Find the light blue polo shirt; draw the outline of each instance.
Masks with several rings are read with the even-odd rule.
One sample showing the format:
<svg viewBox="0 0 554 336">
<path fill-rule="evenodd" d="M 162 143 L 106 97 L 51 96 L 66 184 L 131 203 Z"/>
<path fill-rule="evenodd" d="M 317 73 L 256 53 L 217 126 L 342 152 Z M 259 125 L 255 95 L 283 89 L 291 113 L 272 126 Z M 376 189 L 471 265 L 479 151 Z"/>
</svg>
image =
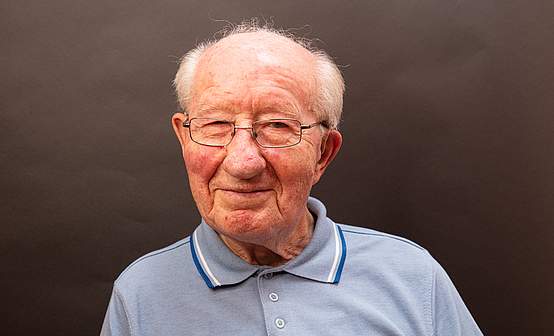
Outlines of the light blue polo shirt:
<svg viewBox="0 0 554 336">
<path fill-rule="evenodd" d="M 456 336 L 482 335 L 446 273 L 425 249 L 405 239 L 372 230 L 335 223 L 327 217 L 324 205 L 315 198 L 310 198 L 307 205 L 317 219 L 312 239 L 301 254 L 286 264 L 278 267 L 263 267 L 250 265 L 231 252 L 212 229 L 203 221 L 192 235 L 170 246 L 143 256 L 131 264 L 116 280 L 102 329 L 101 335 L 163 336 L 168 335 L 373 335 L 433 335 Z"/>
</svg>

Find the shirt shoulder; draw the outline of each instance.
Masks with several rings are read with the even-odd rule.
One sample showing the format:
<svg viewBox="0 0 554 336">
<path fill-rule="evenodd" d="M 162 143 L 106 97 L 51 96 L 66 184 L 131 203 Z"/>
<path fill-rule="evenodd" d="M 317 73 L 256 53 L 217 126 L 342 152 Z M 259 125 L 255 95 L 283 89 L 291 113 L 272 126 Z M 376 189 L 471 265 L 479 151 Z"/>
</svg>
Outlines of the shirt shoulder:
<svg viewBox="0 0 554 336">
<path fill-rule="evenodd" d="M 123 290 L 132 286 L 145 286 L 149 284 L 155 285 L 158 282 L 169 276 L 173 278 L 178 274 L 183 273 L 183 269 L 188 269 L 190 274 L 190 247 L 190 237 L 186 237 L 170 245 L 143 255 L 128 265 L 120 274 L 115 281 L 115 286 Z"/>
<path fill-rule="evenodd" d="M 432 277 L 435 260 L 426 249 L 411 240 L 401 237 L 371 229 L 342 224 L 338 224 L 342 232 L 347 248 L 347 258 L 351 266 L 355 266 L 359 268 L 366 268 L 389 274 L 392 273 L 409 277 L 422 276 L 426 278 Z"/>
<path fill-rule="evenodd" d="M 418 244 L 408 239 L 398 236 L 367 228 L 337 223 L 344 235 L 354 242 L 364 244 L 374 244 L 379 243 L 386 246 L 382 247 L 405 249 L 411 251 L 414 253 L 427 253 L 427 250 Z"/>
</svg>

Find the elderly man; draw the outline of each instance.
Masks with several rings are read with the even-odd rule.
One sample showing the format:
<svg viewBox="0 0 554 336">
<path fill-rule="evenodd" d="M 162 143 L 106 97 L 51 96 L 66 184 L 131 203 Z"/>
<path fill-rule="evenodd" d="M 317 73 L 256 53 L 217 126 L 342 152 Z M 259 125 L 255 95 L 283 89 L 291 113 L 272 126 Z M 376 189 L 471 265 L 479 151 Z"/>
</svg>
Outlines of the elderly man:
<svg viewBox="0 0 554 336">
<path fill-rule="evenodd" d="M 200 45 L 183 58 L 175 80 L 178 97 L 184 112 L 173 115 L 172 125 L 180 143 L 192 193 L 203 220 L 191 236 L 170 246 L 143 256 L 129 266 L 116 280 L 101 335 L 448 335 L 482 335 L 444 271 L 424 249 L 408 240 L 367 229 L 335 223 L 327 217 L 324 205 L 309 194 L 341 147 L 342 138 L 337 128 L 342 108 L 343 81 L 337 67 L 325 53 L 311 49 L 302 42 L 267 28 L 240 26 L 219 40 Z"/>
</svg>

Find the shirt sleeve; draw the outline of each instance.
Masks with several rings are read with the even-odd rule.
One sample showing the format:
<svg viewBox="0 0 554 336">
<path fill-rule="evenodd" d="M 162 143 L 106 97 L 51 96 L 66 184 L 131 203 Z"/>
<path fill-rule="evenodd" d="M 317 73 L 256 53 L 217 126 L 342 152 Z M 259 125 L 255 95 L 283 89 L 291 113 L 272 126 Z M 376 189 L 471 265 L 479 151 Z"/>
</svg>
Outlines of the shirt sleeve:
<svg viewBox="0 0 554 336">
<path fill-rule="evenodd" d="M 114 286 L 108 307 L 102 327 L 100 334 L 100 336 L 132 336 L 130 324 L 124 302 L 122 298 L 118 292 L 116 287 Z"/>
<path fill-rule="evenodd" d="M 481 336 L 483 335 L 464 303 L 449 277 L 441 266 L 434 260 L 433 308 L 433 314 L 434 336 Z"/>
</svg>

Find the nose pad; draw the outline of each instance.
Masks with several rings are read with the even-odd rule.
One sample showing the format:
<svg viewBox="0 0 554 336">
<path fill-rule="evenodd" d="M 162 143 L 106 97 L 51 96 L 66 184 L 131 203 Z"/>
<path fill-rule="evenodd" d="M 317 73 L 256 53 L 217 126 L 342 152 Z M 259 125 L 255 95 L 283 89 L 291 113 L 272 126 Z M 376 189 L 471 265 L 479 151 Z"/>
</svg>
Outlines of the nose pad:
<svg viewBox="0 0 554 336">
<path fill-rule="evenodd" d="M 222 164 L 225 171 L 236 178 L 241 179 L 250 179 L 262 173 L 266 166 L 266 162 L 254 137 L 256 136 L 252 129 L 248 127 L 239 128 L 237 127 L 232 141 L 226 146 L 227 154 Z M 241 129 L 247 132 L 240 132 Z"/>
<path fill-rule="evenodd" d="M 233 132 L 233 138 L 231 141 L 232 143 L 235 137 L 236 137 L 238 129 L 239 130 L 243 130 L 248 131 L 248 133 L 252 139 L 256 141 L 257 136 L 258 136 L 253 127 L 241 126 L 235 126 Z"/>
<path fill-rule="evenodd" d="M 245 142 L 251 142 L 254 146 L 258 147 L 257 140 L 256 142 L 257 135 L 253 128 L 251 127 L 235 127 L 231 141 L 227 146 L 227 147 L 231 146 L 234 142 L 240 143 L 243 147 Z M 239 132 L 240 130 L 244 130 L 246 132 Z M 245 134 L 240 134 L 243 133 Z M 242 138 L 244 139 L 239 139 Z"/>
</svg>

